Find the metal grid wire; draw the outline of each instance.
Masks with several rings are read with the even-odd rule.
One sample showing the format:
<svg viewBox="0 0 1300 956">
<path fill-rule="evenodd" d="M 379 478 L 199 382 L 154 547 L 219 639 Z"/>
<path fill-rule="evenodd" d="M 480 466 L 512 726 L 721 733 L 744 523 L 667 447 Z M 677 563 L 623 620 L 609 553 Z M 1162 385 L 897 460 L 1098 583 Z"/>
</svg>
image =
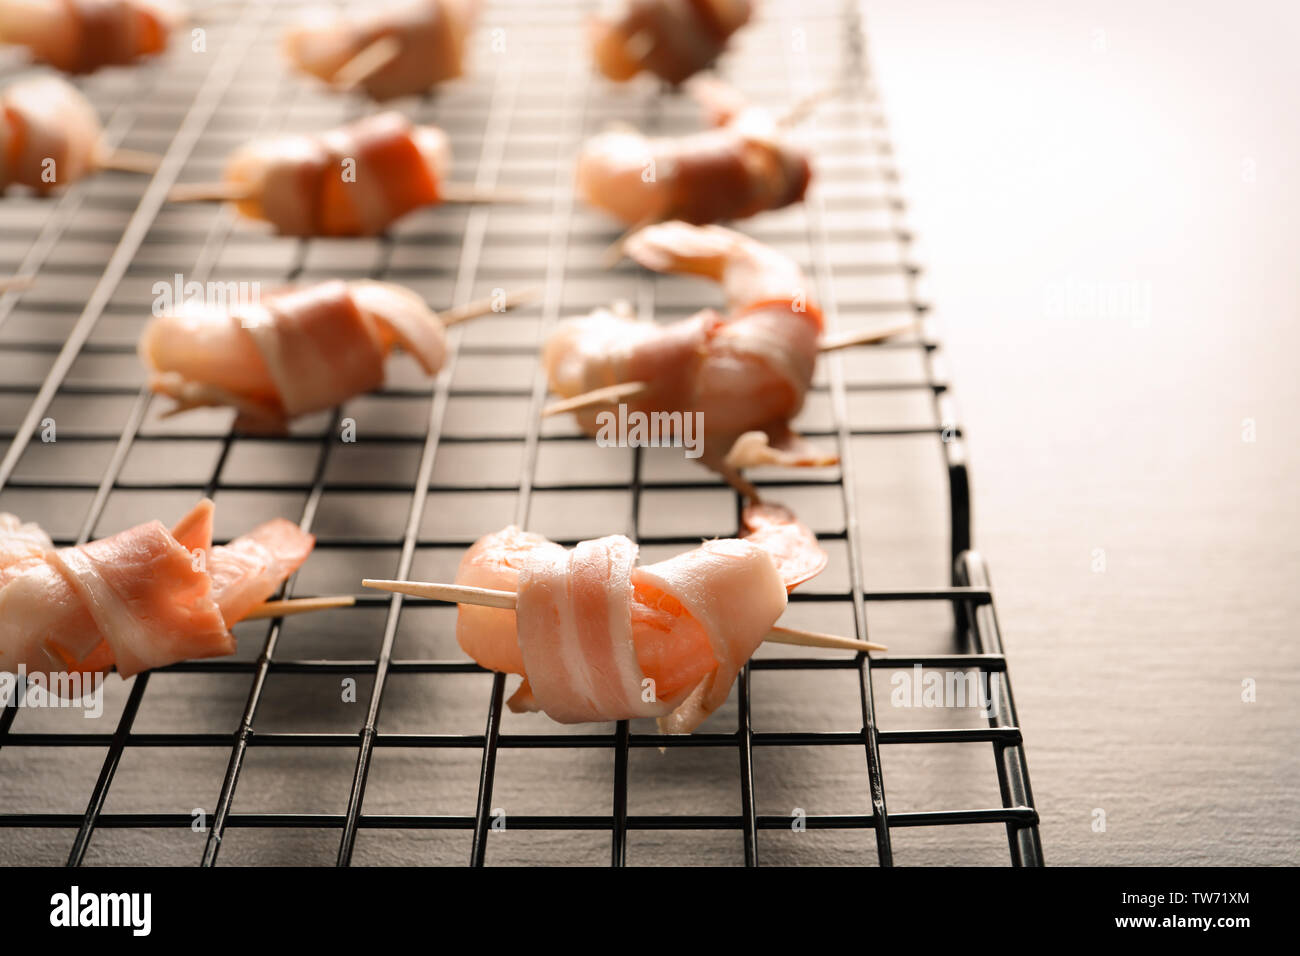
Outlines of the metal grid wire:
<svg viewBox="0 0 1300 956">
<path fill-rule="evenodd" d="M 686 862 L 831 861 L 892 864 L 900 832 L 927 832 L 942 861 L 964 833 L 1003 824 L 1013 864 L 1041 863 L 1037 821 L 986 569 L 971 543 L 963 440 L 918 286 L 886 129 L 867 70 L 856 4 L 769 2 L 719 70 L 755 99 L 779 104 L 835 82 L 844 92 L 807 123 L 820 174 L 806 204 L 745 223 L 743 229 L 810 265 L 831 331 L 902 314 L 915 318 L 915 336 L 824 360 L 799 427 L 842 457 L 839 468 L 762 475 L 764 495 L 795 505 L 833 554 L 830 571 L 793 595 L 787 621 L 866 637 L 871 616 L 900 605 L 908 619 L 942 611 L 944 642 L 933 652 L 876 656 L 764 648 L 740 676 L 732 701 L 697 734 L 668 738 L 627 723 L 566 728 L 504 711 L 505 675 L 485 672 L 455 649 L 452 608 L 396 595 L 359 594 L 355 608 L 236 628 L 241 650 L 231 658 L 185 663 L 107 685 L 106 725 L 88 732 L 79 715 L 8 707 L 0 715 L 0 862 L 102 862 Z M 567 423 L 539 419 L 546 388 L 535 350 L 552 322 L 624 296 L 644 315 L 670 320 L 721 301 L 706 285 L 601 265 L 615 228 L 573 202 L 571 161 L 581 139 L 618 119 L 658 132 L 686 132 L 700 122 L 689 101 L 644 87 L 615 90 L 593 80 L 580 44 L 588 2 L 489 4 L 475 39 L 473 77 L 401 108 L 448 131 L 456 156 L 455 179 L 525 187 L 547 198 L 526 207 L 442 207 L 418 212 L 373 241 L 275 239 L 219 207 L 166 205 L 173 182 L 215 178 L 225 152 L 252 134 L 330 126 L 366 108 L 285 73 L 274 46 L 292 7 L 235 2 L 198 11 L 207 51 L 174 50 L 161 63 L 89 80 L 112 142 L 165 154 L 152 180 L 107 172 L 50 200 L 10 198 L 1 203 L 0 270 L 37 277 L 32 289 L 0 298 L 0 426 L 9 446 L 0 463 L 0 508 L 42 523 L 60 545 L 85 541 L 154 517 L 173 520 L 203 494 L 215 497 L 220 539 L 276 514 L 298 519 L 320 542 L 285 594 L 357 592 L 362 575 L 450 580 L 460 551 L 476 537 L 511 521 L 569 544 L 601 533 L 630 532 L 651 561 L 716 534 L 734 534 L 740 502 L 731 490 L 669 449 L 597 449 Z M 430 384 L 406 358 L 393 360 L 388 386 L 271 439 L 234 434 L 226 410 L 162 418 L 132 351 L 159 280 L 279 282 L 345 275 L 399 280 L 442 308 L 507 288 L 542 285 L 541 304 L 451 329 L 447 368 Z M 880 443 L 922 441 L 946 467 L 944 523 L 953 574 L 927 587 L 866 588 L 871 549 L 861 515 Z M 996 707 L 969 726 L 879 727 L 880 679 L 917 667 L 987 673 Z M 804 830 L 833 832 L 847 853 L 791 851 L 779 834 L 799 829 L 763 795 L 792 786 L 790 768 L 759 781 L 755 765 L 773 752 L 851 756 L 850 812 L 796 812 Z M 767 679 L 838 680 L 847 730 L 800 723 L 768 732 L 754 726 L 766 699 L 753 683 Z M 957 800 L 940 780 L 989 773 L 983 746 L 992 745 L 998 801 L 887 811 L 886 752 L 908 752 L 892 780 L 921 765 L 923 795 Z M 714 813 L 694 774 L 719 776 L 731 794 Z M 963 751 L 952 765 L 923 758 L 953 744 Z M 739 837 L 711 857 L 706 832 Z M 663 843 L 643 837 L 685 832 L 691 840 Z M 820 685 L 796 683 L 796 694 L 816 699 Z M 537 843 L 513 849 L 519 833 L 540 835 Z M 279 834 L 268 851 L 249 836 Z"/>
</svg>

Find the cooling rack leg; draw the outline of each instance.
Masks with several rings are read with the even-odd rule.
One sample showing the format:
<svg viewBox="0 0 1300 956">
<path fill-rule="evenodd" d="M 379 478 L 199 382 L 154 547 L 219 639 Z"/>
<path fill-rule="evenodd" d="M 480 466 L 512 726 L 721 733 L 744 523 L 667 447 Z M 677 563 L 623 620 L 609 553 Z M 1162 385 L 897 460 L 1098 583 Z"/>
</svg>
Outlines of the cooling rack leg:
<svg viewBox="0 0 1300 956">
<path fill-rule="evenodd" d="M 1003 804 L 1007 808 L 1035 808 L 1023 743 L 1017 742 L 1012 744 L 994 743 L 994 754 Z M 971 623 L 970 634 L 974 653 L 1000 655 L 1004 653 L 995 609 L 992 601 L 980 604 L 969 603 L 965 610 Z M 1015 821 L 1006 823 L 1012 863 L 1017 866 L 1043 866 L 1041 842 L 1036 812 L 1031 823 Z M 1012 694 L 1009 672 L 989 674 L 989 691 L 992 708 L 988 723 L 991 727 L 1018 728 L 1019 724 Z M 975 551 L 967 550 L 960 554 L 954 564 L 955 583 L 960 586 L 991 588 L 990 578 L 983 558 Z"/>
<path fill-rule="evenodd" d="M 948 471 L 950 502 L 951 583 L 955 586 L 960 584 L 958 568 L 962 555 L 971 549 L 971 514 L 969 476 L 963 448 L 949 448 L 949 464 Z M 963 644 L 970 625 L 966 604 L 959 601 L 953 603 L 955 641 L 959 647 Z"/>
</svg>

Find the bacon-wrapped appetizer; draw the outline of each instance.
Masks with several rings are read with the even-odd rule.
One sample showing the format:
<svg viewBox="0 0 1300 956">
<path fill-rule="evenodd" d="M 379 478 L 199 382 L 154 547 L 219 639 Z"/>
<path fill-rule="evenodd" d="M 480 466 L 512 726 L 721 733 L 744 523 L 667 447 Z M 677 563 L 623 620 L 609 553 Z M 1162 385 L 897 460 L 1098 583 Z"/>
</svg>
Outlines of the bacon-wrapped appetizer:
<svg viewBox="0 0 1300 956">
<path fill-rule="evenodd" d="M 314 537 L 287 520 L 275 519 L 224 545 L 212 545 L 213 503 L 205 498 L 170 531 L 156 520 L 80 546 L 57 549 L 40 527 L 0 513 L 0 671 L 13 673 L 92 672 L 115 666 L 123 677 L 184 660 L 229 654 L 236 650 L 231 628 L 261 604 L 304 562 L 314 546 Z"/>
<path fill-rule="evenodd" d="M 42 194 L 83 178 L 101 165 L 101 125 L 93 107 L 74 87 L 55 76 L 42 76 L 13 83 L 0 93 L 0 194 L 10 185 L 22 185 Z"/>
<path fill-rule="evenodd" d="M 828 559 L 812 532 L 783 507 L 751 504 L 744 512 L 745 537 L 708 541 L 693 550 L 654 564 L 636 567 L 637 545 L 620 535 L 580 543 L 572 550 L 512 526 L 480 539 L 462 556 L 456 584 L 517 592 L 515 610 L 460 605 L 456 635 L 463 650 L 486 668 L 524 675 L 524 681 L 508 703 L 515 712 L 542 711 L 563 724 L 656 716 L 664 733 L 689 733 L 725 702 L 736 676 L 784 612 L 788 591 L 822 571 Z"/>
<path fill-rule="evenodd" d="M 730 37 L 752 17 L 751 0 L 623 0 L 609 14 L 593 17 L 589 27 L 591 49 L 597 67 L 604 76 L 615 81 L 627 81 L 644 70 L 669 83 L 678 84 L 711 65 L 723 51 Z"/>
<path fill-rule="evenodd" d="M 559 402 L 548 411 L 574 411 L 581 429 L 597 435 L 599 412 L 620 400 L 640 413 L 700 413 L 704 430 L 702 462 L 751 495 L 754 490 L 739 478 L 739 469 L 755 465 L 824 466 L 838 461 L 792 432 L 789 423 L 802 407 L 819 351 L 827 347 L 819 340 L 823 319 L 801 270 L 789 257 L 729 229 L 672 222 L 641 229 L 625 242 L 624 252 L 651 270 L 701 275 L 722 283 L 727 299 L 728 315 L 709 310 L 668 325 L 638 320 L 625 312 L 607 309 L 560 323 L 543 347 L 543 360 L 552 392 L 575 402 Z M 606 388 L 614 392 L 613 401 L 599 397 Z M 589 392 L 596 402 L 581 401 Z"/>
<path fill-rule="evenodd" d="M 678 137 L 648 137 L 633 129 L 614 129 L 595 135 L 583 145 L 577 164 L 577 190 L 584 200 L 630 226 L 675 219 L 701 224 L 744 218 L 802 201 L 813 175 L 808 156 L 785 136 L 788 119 L 759 108 L 724 99 L 709 90 L 706 103 L 718 127 Z"/>
<path fill-rule="evenodd" d="M 0 0 L 0 43 L 27 46 L 33 59 L 67 73 L 87 74 L 106 66 L 128 65 L 141 58 L 161 53 L 166 47 L 174 18 L 159 6 L 139 0 Z"/>
<path fill-rule="evenodd" d="M 285 31 L 284 50 L 295 67 L 324 81 L 355 86 L 377 101 L 423 93 L 440 83 L 463 75 L 467 38 L 478 15 L 479 0 L 410 0 L 397 6 L 357 13 L 316 10 Z M 360 73 L 354 77 L 346 75 L 359 65 Z"/>
<path fill-rule="evenodd" d="M 271 223 L 279 234 L 297 236 L 364 236 L 378 234 L 411 210 L 440 201 L 452 158 L 447 136 L 435 126 L 415 126 L 398 112 L 383 112 L 317 135 L 289 135 L 252 141 L 232 154 L 226 165 L 222 184 L 179 185 L 172 193 L 173 200 L 222 199 L 233 201 L 242 215 Z"/>
<path fill-rule="evenodd" d="M 332 407 L 356 395 L 378 388 L 385 379 L 384 361 L 395 346 L 411 354 L 429 376 L 435 374 L 443 364 L 446 348 L 443 322 L 413 291 L 391 283 L 333 280 L 309 286 L 278 291 L 232 312 L 190 303 L 152 320 L 144 332 L 137 351 L 152 372 L 151 389 L 175 399 L 179 410 L 202 406 L 231 406 L 239 410 L 237 425 L 251 431 L 282 431 L 291 418 Z"/>
</svg>

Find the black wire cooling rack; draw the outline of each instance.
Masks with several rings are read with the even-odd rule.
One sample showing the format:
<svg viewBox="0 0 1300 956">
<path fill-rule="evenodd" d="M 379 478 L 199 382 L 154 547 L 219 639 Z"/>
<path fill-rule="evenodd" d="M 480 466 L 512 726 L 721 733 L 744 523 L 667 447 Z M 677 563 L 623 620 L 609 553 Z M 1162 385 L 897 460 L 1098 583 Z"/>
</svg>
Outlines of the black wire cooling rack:
<svg viewBox="0 0 1300 956">
<path fill-rule="evenodd" d="M 505 676 L 483 671 L 455 648 L 454 609 L 408 598 L 359 594 L 356 608 L 240 626 L 235 657 L 182 664 L 106 685 L 104 715 L 90 730 L 81 713 L 8 707 L 0 713 L 0 863 L 435 862 L 881 862 L 960 862 L 993 858 L 963 854 L 965 837 L 1004 827 L 1012 864 L 1042 863 L 1037 819 L 986 567 L 972 546 L 964 444 L 918 283 L 884 121 L 867 70 L 857 5 L 768 2 L 719 69 L 754 99 L 782 103 L 834 83 L 842 92 L 804 127 L 819 159 L 818 183 L 805 204 L 744 223 L 745 231 L 792 253 L 811 269 L 831 330 L 911 315 L 916 334 L 824 360 L 799 427 L 841 455 L 838 469 L 760 475 L 763 494 L 795 505 L 833 555 L 829 571 L 793 596 L 788 621 L 867 638 L 869 621 L 936 621 L 943 638 L 929 645 L 871 626 L 895 651 L 879 657 L 765 647 L 740 677 L 732 701 L 692 736 L 659 736 L 650 724 L 566 727 L 504 711 Z M 319 536 L 319 547 L 285 593 L 358 593 L 361 576 L 451 579 L 459 552 L 479 535 L 513 521 L 568 543 L 612 531 L 634 534 L 648 560 L 736 529 L 736 494 L 668 449 L 598 449 L 566 424 L 538 418 L 546 390 L 535 349 L 550 323 L 621 296 L 645 314 L 671 320 L 721 300 L 707 285 L 601 265 L 615 227 L 574 203 L 570 175 L 577 144 L 611 120 L 669 133 L 696 128 L 698 112 L 686 99 L 642 86 L 616 90 L 592 79 L 580 41 L 589 3 L 504 0 L 488 5 L 475 40 L 474 76 L 400 108 L 449 131 L 459 180 L 524 187 L 540 196 L 531 206 L 425 209 L 372 241 L 299 241 L 272 237 L 215 206 L 168 206 L 164 196 L 175 181 L 214 179 L 228 150 L 253 134 L 333 125 L 366 108 L 285 73 L 274 45 L 292 7 L 237 2 L 196 10 L 193 33 L 160 63 L 86 80 L 112 142 L 165 156 L 152 179 L 107 172 L 46 201 L 13 196 L 0 203 L 0 271 L 35 277 L 32 288 L 0 297 L 0 508 L 42 523 L 60 545 L 84 541 L 154 517 L 173 521 L 202 495 L 215 497 L 221 539 L 277 514 L 296 519 Z M 385 388 L 272 439 L 235 434 L 224 410 L 161 418 L 166 403 L 146 392 L 133 347 L 158 290 L 178 274 L 187 280 L 279 282 L 339 275 L 390 278 L 413 287 L 439 308 L 528 284 L 545 288 L 540 304 L 454 328 L 447 367 L 432 384 L 398 358 Z M 923 513 L 944 511 L 951 577 L 916 587 L 866 588 L 865 567 L 893 567 L 879 546 L 876 489 L 905 495 L 915 480 L 877 481 L 883 447 L 896 442 L 938 450 L 947 481 Z M 886 684 L 917 669 L 986 675 L 994 707 L 973 717 L 944 709 L 922 726 L 881 729 Z M 916 809 L 887 810 L 886 793 Z"/>
</svg>

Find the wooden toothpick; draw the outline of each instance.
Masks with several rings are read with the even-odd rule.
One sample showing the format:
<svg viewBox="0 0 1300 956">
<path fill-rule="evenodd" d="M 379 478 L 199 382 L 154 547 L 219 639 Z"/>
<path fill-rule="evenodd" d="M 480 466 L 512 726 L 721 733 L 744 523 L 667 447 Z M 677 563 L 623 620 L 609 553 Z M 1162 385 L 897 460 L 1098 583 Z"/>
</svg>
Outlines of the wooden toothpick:
<svg viewBox="0 0 1300 956">
<path fill-rule="evenodd" d="M 829 352 L 857 346 L 876 344 L 898 335 L 912 330 L 914 326 L 910 319 L 887 326 L 849 331 L 835 336 L 824 338 L 818 343 L 818 351 Z"/>
<path fill-rule="evenodd" d="M 516 609 L 517 595 L 510 591 L 441 583 L 402 581 L 378 579 L 366 579 L 362 582 L 364 587 L 383 591 L 433 599 L 447 602 L 505 609 Z M 771 629 L 764 640 L 782 644 L 859 651 L 883 651 L 887 649 L 885 645 L 862 641 L 850 638 L 791 628 L 776 626 Z"/>
<path fill-rule="evenodd" d="M 259 605 L 240 620 L 254 620 L 281 617 L 322 610 L 349 607 L 355 605 L 355 598 L 349 594 L 340 596 L 314 597 L 269 601 Z"/>
<path fill-rule="evenodd" d="M 238 202 L 257 198 L 257 192 L 251 184 L 222 181 L 215 181 L 177 184 L 168 194 L 168 201 L 178 203 L 211 201 Z M 521 191 L 497 187 L 486 188 L 464 183 L 443 183 L 438 186 L 438 203 L 455 203 L 525 204 L 534 201 L 534 197 Z"/>
<path fill-rule="evenodd" d="M 171 189 L 168 195 L 169 202 L 197 202 L 208 201 L 237 202 L 255 198 L 256 194 L 251 185 L 227 181 L 178 184 Z"/>
<path fill-rule="evenodd" d="M 604 387 L 554 402 L 543 409 L 542 416 L 547 417 L 588 408 L 611 404 L 642 394 L 650 387 L 647 382 L 633 381 Z M 909 320 L 889 326 L 852 331 L 822 340 L 817 347 L 820 352 L 829 352 L 856 346 L 875 344 L 911 330 L 913 326 Z"/>
<path fill-rule="evenodd" d="M 150 175 L 156 172 L 162 158 L 155 154 L 143 151 L 118 147 L 101 149 L 96 158 L 98 168 Z"/>
<path fill-rule="evenodd" d="M 377 38 L 344 63 L 333 75 L 331 79 L 332 85 L 340 91 L 352 91 L 362 85 L 365 81 L 395 60 L 402 51 L 402 45 L 396 37 L 389 35 Z"/>
<path fill-rule="evenodd" d="M 605 387 L 555 402 L 542 409 L 542 416 L 547 417 L 591 407 L 615 403 L 644 393 L 650 386 L 644 382 L 634 381 Z"/>
<path fill-rule="evenodd" d="M 467 320 L 496 312 L 504 312 L 536 299 L 542 294 L 542 287 L 528 287 L 521 290 L 507 293 L 500 301 L 495 296 L 477 300 L 439 312 L 438 317 L 446 328 Z"/>
<path fill-rule="evenodd" d="M 21 291 L 31 287 L 35 281 L 35 277 L 28 275 L 16 275 L 18 276 L 0 277 L 0 294 L 12 291 Z"/>
</svg>

